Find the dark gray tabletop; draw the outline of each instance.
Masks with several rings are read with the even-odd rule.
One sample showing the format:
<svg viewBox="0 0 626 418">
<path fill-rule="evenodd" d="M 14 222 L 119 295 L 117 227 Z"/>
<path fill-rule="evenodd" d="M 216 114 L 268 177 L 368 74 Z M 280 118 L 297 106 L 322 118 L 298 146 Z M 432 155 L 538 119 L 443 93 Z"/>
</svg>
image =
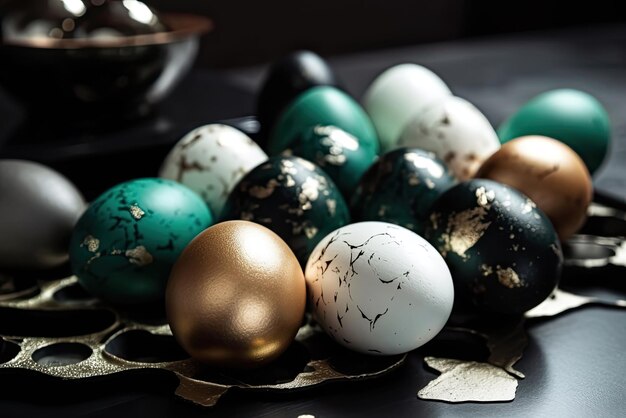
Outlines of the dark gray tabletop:
<svg viewBox="0 0 626 418">
<path fill-rule="evenodd" d="M 233 392 L 225 396 L 215 408 L 207 410 L 182 402 L 171 394 L 177 382 L 166 376 L 97 382 L 87 386 L 71 385 L 3 377 L 0 383 L 0 416 L 69 416 L 86 414 L 92 416 L 237 416 L 297 417 L 306 413 L 317 417 L 346 416 L 449 416 L 466 415 L 495 416 L 623 416 L 626 402 L 626 311 L 599 307 L 588 307 L 548 320 L 535 322 L 529 326 L 529 345 L 517 367 L 527 377 L 519 382 L 516 399 L 510 403 L 488 404 L 466 403 L 457 405 L 419 400 L 415 394 L 437 375 L 423 363 L 423 356 L 434 351 L 450 352 L 450 345 L 461 358 L 485 359 L 486 351 L 480 340 L 432 344 L 411 353 L 405 366 L 385 377 L 371 381 L 328 385 L 299 393 L 279 394 Z M 626 47 L 626 26 L 562 32 L 519 35 L 495 40 L 489 39 L 388 50 L 334 58 L 330 60 L 350 91 L 358 97 L 375 75 L 390 65 L 410 61 L 426 65 L 441 75 L 457 95 L 467 98 L 481 108 L 496 125 L 532 96 L 547 89 L 569 87 L 585 90 L 599 98 L 608 109 L 613 121 L 615 137 L 611 156 L 595 180 L 597 188 L 622 200 L 626 200 Z M 566 275 L 562 281 L 573 290 L 609 298 L 626 298 L 625 269 L 610 272 L 615 277 L 577 278 Z M 254 93 L 263 74 L 263 67 L 228 72 L 225 77 L 243 90 Z"/>
</svg>

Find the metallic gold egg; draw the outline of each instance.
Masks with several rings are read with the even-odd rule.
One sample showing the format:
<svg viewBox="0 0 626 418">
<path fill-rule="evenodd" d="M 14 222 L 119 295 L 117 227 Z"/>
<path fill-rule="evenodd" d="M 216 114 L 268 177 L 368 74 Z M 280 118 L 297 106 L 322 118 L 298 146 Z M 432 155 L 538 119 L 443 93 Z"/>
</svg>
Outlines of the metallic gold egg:
<svg viewBox="0 0 626 418">
<path fill-rule="evenodd" d="M 559 141 L 544 136 L 525 136 L 513 140 L 502 145 L 501 149 L 485 161 L 475 177 L 494 180 L 516 188 L 531 199 L 542 209 L 552 222 L 561 240 L 568 240 L 584 223 L 593 192 L 591 177 L 583 161 L 571 148 Z"/>
<path fill-rule="evenodd" d="M 228 221 L 216 225 L 199 234 L 185 249 L 173 268 L 169 280 L 166 293 L 167 317 L 173 333 L 180 345 L 195 359 L 215 367 L 246 368 L 261 366 L 272 361 L 287 349 L 293 340 L 301 324 L 306 304 L 306 287 L 303 272 L 297 259 L 286 243 L 270 230 L 260 225 L 245 221 Z"/>
</svg>

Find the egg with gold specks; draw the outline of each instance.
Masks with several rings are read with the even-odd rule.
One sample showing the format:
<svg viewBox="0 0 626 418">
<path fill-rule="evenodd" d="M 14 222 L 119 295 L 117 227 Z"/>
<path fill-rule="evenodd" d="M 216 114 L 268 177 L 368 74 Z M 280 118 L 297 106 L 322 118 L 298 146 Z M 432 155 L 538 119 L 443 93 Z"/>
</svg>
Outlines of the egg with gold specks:
<svg viewBox="0 0 626 418">
<path fill-rule="evenodd" d="M 561 270 L 563 257 L 559 239 L 548 218 L 529 198 L 512 188 L 490 180 L 477 179 L 458 184 L 442 195 L 434 205 L 424 236 L 442 254 L 450 269 L 454 283 L 459 308 L 473 307 L 483 311 L 507 314 L 520 314 L 535 307 L 548 297 L 557 285 Z"/>
<path fill-rule="evenodd" d="M 466 180 L 474 176 L 483 161 L 489 157 L 500 148 L 500 142 L 496 133 L 487 119 L 474 105 L 459 97 L 449 96 L 426 109 L 411 120 L 403 132 L 399 141 L 399 146 L 420 148 L 434 153 L 449 166 L 454 175 L 460 180 Z"/>
<path fill-rule="evenodd" d="M 376 159 L 377 155 L 372 148 L 362 147 L 359 140 L 354 136 L 334 126 L 326 125 L 316 125 L 306 130 L 293 141 L 291 147 L 283 152 L 283 155 L 295 155 L 313 162 L 323 169 L 333 180 L 342 192 L 345 197 L 351 196 L 355 189 L 357 184 L 364 173 Z"/>
<path fill-rule="evenodd" d="M 361 221 L 381 221 L 396 224 L 422 234 L 432 206 L 440 195 L 456 184 L 456 180 L 452 175 L 446 165 L 432 153 L 415 148 L 401 148 L 383 155 L 376 163 L 372 165 L 362 178 L 353 196 L 351 203 L 352 214 L 355 219 Z"/>
<path fill-rule="evenodd" d="M 254 169 L 243 178 L 230 194 L 221 216 L 222 220 L 234 220 L 239 219 L 255 222 L 270 229 L 284 240 L 303 264 L 317 243 L 330 232 L 350 222 L 349 209 L 337 187 L 329 176 L 313 163 L 298 157 L 275 156 Z"/>
<path fill-rule="evenodd" d="M 180 253 L 195 236 L 212 224 L 213 218 L 209 209 L 200 197 L 190 189 L 171 180 L 146 178 L 129 181 L 113 187 L 94 200 L 75 226 L 70 243 L 70 259 L 72 270 L 86 290 L 108 303 L 119 305 L 141 305 L 162 302 L 169 273 Z"/>
<path fill-rule="evenodd" d="M 214 214 L 220 213 L 227 198 L 232 189 L 242 177 L 254 167 L 267 160 L 267 156 L 257 144 L 247 135 L 233 127 L 221 124 L 209 124 L 193 130 L 183 137 L 173 148 L 165 159 L 159 173 L 160 177 L 177 181 L 188 187 L 197 193 L 203 198 Z"/>
</svg>

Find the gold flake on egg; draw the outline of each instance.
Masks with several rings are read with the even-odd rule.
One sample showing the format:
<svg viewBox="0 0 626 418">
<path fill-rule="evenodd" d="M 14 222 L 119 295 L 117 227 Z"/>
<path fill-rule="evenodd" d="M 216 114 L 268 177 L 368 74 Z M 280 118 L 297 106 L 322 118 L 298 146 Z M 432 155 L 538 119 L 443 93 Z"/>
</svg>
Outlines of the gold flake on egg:
<svg viewBox="0 0 626 418">
<path fill-rule="evenodd" d="M 129 249 L 125 251 L 125 255 L 128 259 L 130 263 L 135 264 L 139 266 L 145 266 L 151 264 L 153 261 L 153 257 L 147 250 L 144 246 L 139 246 L 133 249 Z"/>
<path fill-rule="evenodd" d="M 301 192 L 299 196 L 299 200 L 301 204 L 308 202 L 317 200 L 319 196 L 320 185 L 320 181 L 312 177 L 307 177 L 307 178 L 301 187 Z"/>
<path fill-rule="evenodd" d="M 512 268 L 508 267 L 509 268 L 504 269 L 497 265 L 496 269 L 496 273 L 499 283 L 506 287 L 511 288 L 515 288 L 522 287 L 523 283 L 516 272 Z"/>
<path fill-rule="evenodd" d="M 328 211 L 331 217 L 334 217 L 336 212 L 337 201 L 334 199 L 327 199 L 326 202 L 326 206 L 327 204 Z"/>
<path fill-rule="evenodd" d="M 491 207 L 491 204 L 495 198 L 495 193 L 493 190 L 489 191 L 486 190 L 485 187 L 478 187 L 475 192 L 477 200 L 477 204 L 488 209 Z"/>
<path fill-rule="evenodd" d="M 88 251 L 92 253 L 96 253 L 99 249 L 100 243 L 99 239 L 96 238 L 90 235 L 89 235 L 84 238 L 82 245 L 81 243 L 81 247 L 86 247 Z"/>
<path fill-rule="evenodd" d="M 523 214 L 527 214 L 531 212 L 535 207 L 536 209 L 536 204 L 531 200 L 530 199 L 526 199 L 525 203 L 523 204 L 521 209 L 522 211 L 521 213 Z"/>
<path fill-rule="evenodd" d="M 268 181 L 265 187 L 261 186 L 253 186 L 248 190 L 248 194 L 253 197 L 259 199 L 265 199 L 272 195 L 277 187 L 281 185 L 276 179 L 272 179 Z"/>
<path fill-rule="evenodd" d="M 131 205 L 129 210 L 131 214 L 132 217 L 136 220 L 140 220 L 145 215 L 145 211 L 144 211 L 136 204 L 132 205 Z"/>
<path fill-rule="evenodd" d="M 481 206 L 463 211 L 455 214 L 449 218 L 446 232 L 441 236 L 444 242 L 444 246 L 439 248 L 444 258 L 449 251 L 455 253 L 464 259 L 468 259 L 466 252 L 477 243 L 491 224 L 491 222 L 483 222 L 484 218 L 487 213 L 485 208 Z"/>
</svg>

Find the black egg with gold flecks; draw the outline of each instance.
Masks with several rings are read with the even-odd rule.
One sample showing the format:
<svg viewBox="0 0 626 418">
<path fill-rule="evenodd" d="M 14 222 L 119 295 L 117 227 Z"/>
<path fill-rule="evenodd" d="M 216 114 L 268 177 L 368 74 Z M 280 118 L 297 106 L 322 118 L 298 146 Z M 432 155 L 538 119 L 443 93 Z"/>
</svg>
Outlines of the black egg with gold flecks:
<svg viewBox="0 0 626 418">
<path fill-rule="evenodd" d="M 483 311 L 506 314 L 520 314 L 536 306 L 548 297 L 556 286 L 560 275 L 563 257 L 561 247 L 556 232 L 546 215 L 527 197 L 514 189 L 494 181 L 478 179 L 462 183 L 452 188 L 442 195 L 434 205 L 424 236 L 439 250 L 449 266 L 455 286 L 456 303 L 461 307 L 472 306 Z"/>
<path fill-rule="evenodd" d="M 362 177 L 351 202 L 351 207 L 354 219 L 361 221 L 382 221 L 397 224 L 412 230 L 418 234 L 422 234 L 432 206 L 440 195 L 455 185 L 456 181 L 445 164 L 432 153 L 415 148 L 400 148 L 383 155 Z"/>
<path fill-rule="evenodd" d="M 350 219 L 348 207 L 339 190 L 330 177 L 314 164 L 299 157 L 274 156 L 251 171 L 234 187 L 222 212 L 222 220 L 242 219 L 258 223 L 272 230 L 286 242 L 302 263 L 306 262 L 308 256 L 319 241 L 332 231 L 349 223 Z"/>
<path fill-rule="evenodd" d="M 334 181 L 345 197 L 349 197 L 354 191 L 361 177 L 376 159 L 377 155 L 374 149 L 370 147 L 364 147 L 360 145 L 359 139 L 341 129 L 331 125 L 316 125 L 307 129 L 291 142 L 290 148 L 284 151 L 282 155 L 295 155 L 313 162 L 323 169 Z"/>
</svg>

